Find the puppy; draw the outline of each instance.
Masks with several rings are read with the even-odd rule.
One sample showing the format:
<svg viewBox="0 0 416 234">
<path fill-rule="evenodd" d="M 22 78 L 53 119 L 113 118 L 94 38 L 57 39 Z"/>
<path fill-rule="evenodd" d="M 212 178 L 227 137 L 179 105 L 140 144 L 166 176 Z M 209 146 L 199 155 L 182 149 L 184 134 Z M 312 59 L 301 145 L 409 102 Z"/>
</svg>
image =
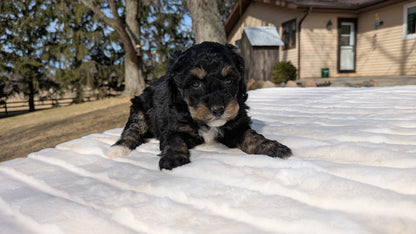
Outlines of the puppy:
<svg viewBox="0 0 416 234">
<path fill-rule="evenodd" d="M 146 140 L 144 139 L 154 137 L 160 140 L 161 157 L 159 163 L 160 170 L 165 169 L 169 170 L 191 162 L 189 149 L 201 144 L 216 141 L 232 148 L 238 148 L 249 154 L 263 154 L 273 157 L 286 158 L 291 155 L 291 150 L 286 146 L 274 140 L 270 140 L 250 128 L 251 119 L 247 114 L 248 108 L 245 103 L 247 99 L 246 86 L 244 82 L 244 60 L 232 50 L 236 47 L 210 42 L 205 42 L 193 46 L 184 52 L 176 51 L 171 56 L 166 74 L 143 91 L 142 95 L 133 98 L 128 121 L 119 139 L 109 150 L 108 157 L 112 158 L 126 155 Z"/>
</svg>

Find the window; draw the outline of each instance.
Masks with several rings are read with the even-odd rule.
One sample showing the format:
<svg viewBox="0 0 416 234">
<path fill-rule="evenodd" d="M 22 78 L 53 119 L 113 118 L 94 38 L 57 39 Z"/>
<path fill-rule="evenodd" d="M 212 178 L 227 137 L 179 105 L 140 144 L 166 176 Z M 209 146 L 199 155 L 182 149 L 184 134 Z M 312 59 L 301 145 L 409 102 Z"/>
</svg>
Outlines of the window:
<svg viewBox="0 0 416 234">
<path fill-rule="evenodd" d="M 341 26 L 339 30 L 340 36 L 340 46 L 349 46 L 354 44 L 352 44 L 354 37 L 353 39 L 354 34 L 351 32 L 354 32 L 354 28 L 352 23 L 343 23 L 345 24 L 341 24 Z"/>
<path fill-rule="evenodd" d="M 282 28 L 283 32 L 282 35 L 282 39 L 285 45 L 284 44 L 284 49 L 288 49 L 295 48 L 296 46 L 296 19 L 289 21 L 282 24 Z"/>
<path fill-rule="evenodd" d="M 404 5 L 403 16 L 403 21 L 404 19 L 403 26 L 403 39 L 412 39 L 416 38 L 416 2 L 415 2 L 408 4 Z"/>
</svg>

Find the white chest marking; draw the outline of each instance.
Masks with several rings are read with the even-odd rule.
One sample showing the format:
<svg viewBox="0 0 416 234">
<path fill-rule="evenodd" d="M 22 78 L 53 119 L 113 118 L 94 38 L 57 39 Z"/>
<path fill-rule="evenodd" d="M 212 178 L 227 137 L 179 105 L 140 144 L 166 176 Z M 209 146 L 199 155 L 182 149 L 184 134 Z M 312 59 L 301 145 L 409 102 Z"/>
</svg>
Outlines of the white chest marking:
<svg viewBox="0 0 416 234">
<path fill-rule="evenodd" d="M 200 136 L 204 138 L 205 143 L 209 143 L 214 142 L 214 140 L 218 137 L 216 136 L 222 135 L 222 133 L 220 129 L 215 127 L 210 127 L 212 128 L 203 128 L 198 130 Z"/>
</svg>

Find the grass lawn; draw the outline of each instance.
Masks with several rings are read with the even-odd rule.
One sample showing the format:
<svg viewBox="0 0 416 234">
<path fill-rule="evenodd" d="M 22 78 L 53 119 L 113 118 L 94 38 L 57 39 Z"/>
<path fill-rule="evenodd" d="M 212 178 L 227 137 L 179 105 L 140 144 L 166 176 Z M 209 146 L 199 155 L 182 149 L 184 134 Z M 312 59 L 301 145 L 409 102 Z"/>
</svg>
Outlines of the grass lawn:
<svg viewBox="0 0 416 234">
<path fill-rule="evenodd" d="M 12 117 L 0 119 L 0 161 L 3 161 L 19 157 L 26 157 L 29 153 L 38 151 L 45 148 L 53 147 L 60 143 L 64 142 L 94 133 L 100 133 L 106 130 L 119 127 L 123 127 L 128 118 L 130 102 L 128 98 L 114 98 L 103 100 L 44 110 Z"/>
</svg>

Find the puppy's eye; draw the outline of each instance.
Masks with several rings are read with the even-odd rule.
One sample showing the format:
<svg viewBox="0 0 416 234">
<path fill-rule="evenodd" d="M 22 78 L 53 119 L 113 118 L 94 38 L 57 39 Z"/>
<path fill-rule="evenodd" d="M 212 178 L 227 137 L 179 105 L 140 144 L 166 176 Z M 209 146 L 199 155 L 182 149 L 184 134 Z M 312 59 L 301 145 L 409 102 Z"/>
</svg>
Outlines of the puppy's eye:
<svg viewBox="0 0 416 234">
<path fill-rule="evenodd" d="M 202 85 L 203 84 L 199 81 L 193 81 L 191 84 L 192 88 L 195 88 L 196 89 L 201 87 Z"/>
<path fill-rule="evenodd" d="M 223 81 L 225 85 L 230 85 L 234 82 L 230 79 L 227 79 Z"/>
</svg>

